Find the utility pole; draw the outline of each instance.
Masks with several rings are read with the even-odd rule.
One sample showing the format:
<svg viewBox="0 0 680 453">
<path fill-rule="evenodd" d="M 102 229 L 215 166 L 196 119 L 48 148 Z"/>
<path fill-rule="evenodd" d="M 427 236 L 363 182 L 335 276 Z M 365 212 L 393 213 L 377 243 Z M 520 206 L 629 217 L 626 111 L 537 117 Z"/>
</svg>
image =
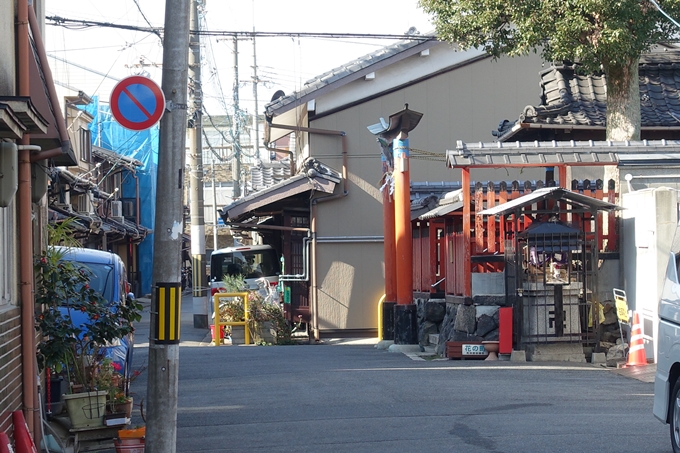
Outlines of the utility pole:
<svg viewBox="0 0 680 453">
<path fill-rule="evenodd" d="M 254 110 L 253 121 L 255 141 L 253 145 L 254 153 L 255 158 L 260 158 L 259 149 L 259 132 L 258 109 L 259 109 L 258 102 L 257 88 L 258 82 L 257 70 L 256 49 L 255 27 L 253 27 L 253 86 L 254 106 Z"/>
<path fill-rule="evenodd" d="M 233 190 L 233 198 L 237 199 L 241 197 L 240 182 L 241 158 L 240 133 L 238 121 L 239 111 L 239 88 L 238 65 L 238 39 L 235 35 L 233 39 L 234 47 L 234 79 L 233 92 L 234 114 L 232 118 L 233 136 L 233 152 L 234 152 L 232 168 Z"/>
<path fill-rule="evenodd" d="M 197 32 L 191 34 L 189 38 L 188 72 L 190 83 L 189 87 L 190 95 L 190 120 L 188 129 L 190 152 L 190 205 L 192 269 L 193 317 L 194 328 L 208 328 L 208 309 L 206 267 L 205 221 L 204 216 L 205 207 L 204 196 L 202 146 L 202 92 L 200 47 L 198 3 L 202 0 L 191 0 L 190 23 L 191 30 Z"/>
<path fill-rule="evenodd" d="M 166 0 L 163 51 L 162 89 L 166 103 L 166 110 L 160 125 L 157 182 L 152 290 L 147 396 L 146 437 L 146 453 L 176 453 L 179 352 L 179 329 L 181 313 L 181 256 L 183 221 L 183 194 L 185 157 L 189 18 L 190 0 Z"/>
<path fill-rule="evenodd" d="M 212 176 L 212 187 L 213 209 L 214 220 L 213 231 L 213 250 L 218 250 L 218 220 L 217 207 L 216 186 L 215 171 L 214 156 L 211 162 Z"/>
</svg>

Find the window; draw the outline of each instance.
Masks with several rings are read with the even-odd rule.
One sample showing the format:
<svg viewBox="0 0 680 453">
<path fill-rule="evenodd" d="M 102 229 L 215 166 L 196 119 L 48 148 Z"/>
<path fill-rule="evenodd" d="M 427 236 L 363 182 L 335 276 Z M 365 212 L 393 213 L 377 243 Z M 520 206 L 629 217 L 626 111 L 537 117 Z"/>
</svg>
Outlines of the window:
<svg viewBox="0 0 680 453">
<path fill-rule="evenodd" d="M 7 232 L 11 234 L 2 234 L 0 240 L 0 256 L 9 257 L 16 257 L 15 248 L 15 219 L 13 215 L 16 207 L 12 202 L 8 208 L 0 208 L 0 231 Z M 14 285 L 16 268 L 15 263 L 15 259 L 10 259 L 5 262 L 5 265 L 0 266 L 0 307 L 7 305 L 14 297 Z"/>
<path fill-rule="evenodd" d="M 89 163 L 92 162 L 91 150 L 92 146 L 91 141 L 91 131 L 87 129 L 81 127 L 79 130 L 79 139 L 80 157 L 81 161 Z"/>
</svg>

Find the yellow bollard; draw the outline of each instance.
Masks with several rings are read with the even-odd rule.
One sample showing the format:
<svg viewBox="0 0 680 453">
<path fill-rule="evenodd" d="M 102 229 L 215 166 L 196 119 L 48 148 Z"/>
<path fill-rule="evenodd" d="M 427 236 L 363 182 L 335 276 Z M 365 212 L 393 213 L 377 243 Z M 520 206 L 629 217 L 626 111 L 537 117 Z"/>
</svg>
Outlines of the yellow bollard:
<svg viewBox="0 0 680 453">
<path fill-rule="evenodd" d="M 387 295 L 383 294 L 378 303 L 378 340 L 381 341 L 383 340 L 383 304 Z"/>
</svg>

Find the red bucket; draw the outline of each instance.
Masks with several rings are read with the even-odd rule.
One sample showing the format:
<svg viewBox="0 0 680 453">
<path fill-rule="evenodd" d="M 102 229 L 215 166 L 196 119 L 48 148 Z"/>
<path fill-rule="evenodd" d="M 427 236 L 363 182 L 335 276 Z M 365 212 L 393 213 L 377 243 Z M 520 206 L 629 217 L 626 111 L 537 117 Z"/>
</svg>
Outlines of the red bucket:
<svg viewBox="0 0 680 453">
<path fill-rule="evenodd" d="M 220 339 L 224 339 L 225 337 L 225 326 L 220 326 Z M 214 325 L 210 325 L 210 332 L 211 338 L 214 338 L 215 334 L 214 332 L 215 328 L 215 326 Z"/>
</svg>

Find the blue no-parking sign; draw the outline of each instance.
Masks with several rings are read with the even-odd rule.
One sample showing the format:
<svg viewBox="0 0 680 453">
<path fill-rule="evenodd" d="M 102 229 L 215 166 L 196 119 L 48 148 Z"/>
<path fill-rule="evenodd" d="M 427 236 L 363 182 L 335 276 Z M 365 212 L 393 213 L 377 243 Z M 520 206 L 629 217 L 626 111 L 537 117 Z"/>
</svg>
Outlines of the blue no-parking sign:
<svg viewBox="0 0 680 453">
<path fill-rule="evenodd" d="M 160 87 L 151 79 L 140 76 L 131 76 L 120 81 L 113 89 L 110 100 L 111 111 L 115 120 L 125 128 L 136 131 L 148 129 L 157 123 L 163 115 L 165 108 L 165 102 L 164 95 Z"/>
</svg>

